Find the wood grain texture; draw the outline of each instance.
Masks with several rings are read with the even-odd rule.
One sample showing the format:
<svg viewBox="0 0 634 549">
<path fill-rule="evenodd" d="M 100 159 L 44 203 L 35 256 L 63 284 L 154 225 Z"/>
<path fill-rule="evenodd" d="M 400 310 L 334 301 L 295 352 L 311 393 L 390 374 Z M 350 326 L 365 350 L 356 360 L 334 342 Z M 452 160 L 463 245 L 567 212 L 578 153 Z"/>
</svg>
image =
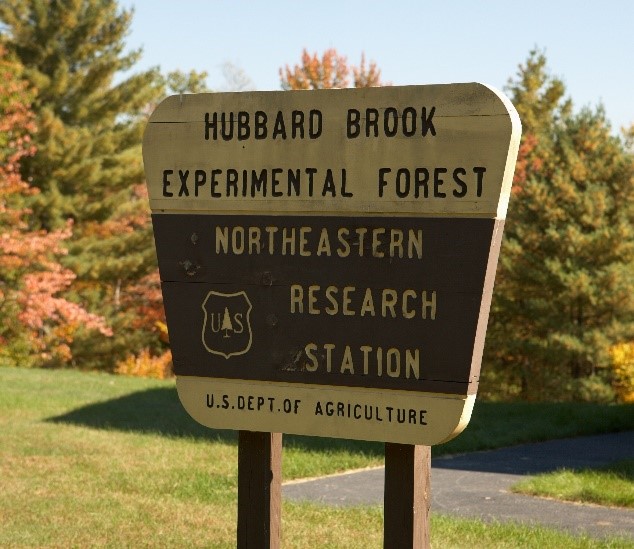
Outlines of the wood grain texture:
<svg viewBox="0 0 634 549">
<path fill-rule="evenodd" d="M 429 514 L 431 503 L 431 446 L 426 446 L 385 443 L 384 533 L 384 548 L 428 549 L 430 545 Z"/>
<path fill-rule="evenodd" d="M 484 219 L 397 219 L 283 218 L 251 217 L 248 224 L 261 227 L 274 223 L 299 232 L 301 226 L 312 230 L 312 256 L 269 254 L 265 246 L 259 254 L 215 254 L 215 228 L 236 226 L 236 216 L 188 216 L 154 216 L 160 271 L 176 375 L 219 377 L 439 392 L 465 395 L 476 391 L 479 375 L 482 339 L 486 330 L 482 302 L 488 307 L 499 246 L 500 221 Z M 203 305 L 210 292 L 234 294 L 244 291 L 252 304 L 249 321 L 253 341 L 248 352 L 229 357 L 211 353 L 203 338 L 208 313 Z M 372 257 L 369 237 L 362 257 L 353 247 L 349 256 L 342 259 L 333 248 L 331 256 L 315 254 L 319 232 L 326 227 L 333 236 L 344 222 L 351 232 L 361 226 L 370 233 L 377 226 L 387 233 L 396 228 L 404 234 L 411 230 L 422 235 L 422 257 L 389 257 L 389 245 L 382 248 L 385 257 Z M 399 349 L 402 373 L 395 376 L 387 375 L 387 349 Z M 412 376 L 405 371 L 406 350 L 419 353 L 420 375 Z M 383 308 L 383 291 L 387 289 L 397 300 L 395 307 Z M 350 348 L 353 367 L 340 370 L 346 346 Z M 312 342 L 319 365 L 316 371 L 305 347 Z M 373 311 L 362 310 L 367 295 L 373 295 Z M 354 314 L 343 314 L 344 289 L 349 287 L 347 309 Z M 291 287 L 302 297 L 291 303 Z M 329 356 L 324 345 L 336 345 Z M 333 313 L 332 298 L 337 300 L 337 314 Z M 214 329 L 219 329 L 221 304 Z M 361 348 L 369 346 L 374 350 L 365 355 Z M 218 343 L 231 342 L 231 337 L 219 338 Z M 423 305 L 434 298 L 435 308 Z M 332 364 L 328 372 L 328 355 Z"/>
<path fill-rule="evenodd" d="M 253 548 L 276 549 L 280 547 L 281 531 L 281 477 L 282 433 L 240 431 L 238 441 L 238 506 L 237 547 L 241 549 Z"/>
<path fill-rule="evenodd" d="M 385 214 L 390 215 L 468 215 L 504 218 L 521 129 L 517 113 L 504 95 L 482 83 L 335 90 L 223 93 L 172 96 L 159 105 L 151 117 L 144 138 L 143 153 L 151 206 L 154 212 L 188 211 L 241 213 L 268 212 L 333 215 Z M 432 189 L 435 170 L 439 169 L 439 186 L 427 196 L 415 196 L 412 182 L 409 193 L 398 196 L 394 181 L 399 169 L 407 169 L 412 175 L 418 167 L 428 170 Z M 303 174 L 300 196 L 287 195 L 284 181 L 279 185 L 280 197 L 275 197 L 271 186 L 272 170 L 279 169 L 282 182 L 288 169 L 302 171 L 308 168 L 315 170 L 313 196 L 308 195 L 308 174 Z M 301 112 L 306 119 L 313 110 L 322 114 L 319 137 L 310 140 L 307 127 L 303 138 L 292 138 L 291 127 L 294 112 Z M 241 192 L 242 171 L 252 172 L 267 170 L 269 181 L 268 194 Z M 229 136 L 229 119 L 233 124 L 231 138 L 206 139 L 207 116 L 226 114 L 226 129 Z M 255 115 L 259 112 L 266 113 L 268 120 L 266 139 L 254 139 Z M 452 173 L 457 167 L 466 170 L 460 177 L 469 185 L 463 196 L 457 197 Z M 240 179 L 238 196 L 228 192 L 226 182 L 228 170 L 236 170 Z M 350 137 L 348 121 L 351 110 L 359 113 L 360 136 Z M 327 169 L 333 170 L 336 192 L 324 192 L 323 183 Z M 281 113 L 287 137 L 273 137 L 277 113 Z M 485 167 L 482 193 L 476 193 L 475 167 Z M 380 168 L 389 168 L 388 184 L 380 191 L 379 173 Z M 189 172 L 187 192 L 180 193 L 179 172 Z M 206 173 L 206 182 L 195 189 L 193 182 L 196 170 Z M 344 168 L 347 175 L 347 198 L 339 185 L 339 174 Z M 379 113 L 376 128 L 365 130 L 373 112 Z M 237 139 L 239 121 L 248 129 L 248 137 Z M 211 170 L 217 170 L 217 187 L 211 184 Z M 423 131 L 424 119 L 433 124 L 433 131 Z"/>
<path fill-rule="evenodd" d="M 179 398 L 188 414 L 199 423 L 212 428 L 280 432 L 303 435 L 427 445 L 440 444 L 458 435 L 469 423 L 476 395 L 463 396 L 459 395 L 378 389 L 268 382 L 245 380 L 177 376 L 176 383 Z"/>
</svg>

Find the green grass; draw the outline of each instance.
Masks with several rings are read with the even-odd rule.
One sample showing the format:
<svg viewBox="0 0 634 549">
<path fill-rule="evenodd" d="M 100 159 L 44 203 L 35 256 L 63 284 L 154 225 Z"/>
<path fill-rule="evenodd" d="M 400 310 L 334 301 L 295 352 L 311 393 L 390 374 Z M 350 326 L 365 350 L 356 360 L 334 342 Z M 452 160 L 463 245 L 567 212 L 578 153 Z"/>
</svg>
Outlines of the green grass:
<svg viewBox="0 0 634 549">
<path fill-rule="evenodd" d="M 618 462 L 601 469 L 589 469 L 577 471 L 563 470 L 538 475 L 525 480 L 512 487 L 513 491 L 533 495 L 575 502 L 592 503 L 603 505 L 634 508 L 634 459 Z"/>
<path fill-rule="evenodd" d="M 136 433 L 196 441 L 211 441 L 235 447 L 237 439 L 236 432 L 209 429 L 195 423 L 181 407 L 173 381 L 150 380 L 68 370 L 38 370 L 0 368 L 0 412 L 6 417 L 15 416 L 23 422 L 27 418 L 50 425 L 83 427 L 94 429 Z M 503 447 L 525 442 L 531 442 L 582 435 L 634 429 L 633 406 L 568 403 L 545 404 L 476 402 L 472 419 L 466 430 L 453 441 L 433 448 L 433 456 Z M 287 435 L 284 439 L 284 478 L 290 479 L 330 474 L 345 470 L 381 465 L 383 461 L 383 443 Z"/>
<path fill-rule="evenodd" d="M 235 547 L 237 475 L 236 433 L 206 429 L 195 424 L 180 407 L 173 382 L 137 379 L 91 373 L 0 368 L 0 547 Z M 284 501 L 283 506 L 284 547 L 381 547 L 382 513 L 380 508 L 337 509 Z M 508 525 L 494 525 L 436 517 L 432 521 L 432 539 L 436 547 L 539 547 L 561 545 L 568 547 L 611 547 L 588 538 L 569 537 L 554 531 Z M 284 480 L 383 463 L 382 444 L 302 437 L 285 437 L 283 472 Z M 500 442 L 523 440 L 525 433 L 504 434 L 505 414 L 513 425 L 531 425 L 531 436 L 547 438 L 549 433 L 570 432 L 570 426 L 551 422 L 540 429 L 536 426 L 542 416 L 537 407 L 505 407 L 495 414 L 496 405 L 478 406 L 473 424 L 480 435 L 456 448 L 460 451 Z M 627 417 L 622 407 L 556 408 L 562 416 L 582 424 L 575 433 L 600 431 L 602 423 L 589 417 L 603 417 L 603 430 L 633 427 L 616 416 Z M 480 439 L 490 432 L 492 441 Z M 624 547 L 622 540 L 611 546 Z"/>
<path fill-rule="evenodd" d="M 475 520 L 459 519 L 432 514 L 430 525 L 430 539 L 433 548 L 452 549 L 472 549 L 476 548 L 499 549 L 542 549 L 556 547 L 562 549 L 634 549 L 634 541 L 621 538 L 594 539 L 587 536 L 574 536 L 551 529 L 533 525 L 529 527 L 510 523 L 487 523 Z M 383 547 L 383 511 L 381 507 L 330 508 L 304 503 L 283 506 L 283 546 L 295 549 L 333 548 L 364 549 Z"/>
</svg>

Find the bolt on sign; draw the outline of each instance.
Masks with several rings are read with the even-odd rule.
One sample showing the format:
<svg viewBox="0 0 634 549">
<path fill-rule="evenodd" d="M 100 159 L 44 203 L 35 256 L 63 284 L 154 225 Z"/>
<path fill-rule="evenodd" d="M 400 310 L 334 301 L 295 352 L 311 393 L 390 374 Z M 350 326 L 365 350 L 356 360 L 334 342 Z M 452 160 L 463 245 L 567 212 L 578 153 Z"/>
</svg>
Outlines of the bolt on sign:
<svg viewBox="0 0 634 549">
<path fill-rule="evenodd" d="M 212 428 L 288 433 L 430 445 L 451 439 L 468 424 L 475 397 L 496 266 L 521 130 L 518 115 L 506 96 L 483 84 L 462 84 L 331 90 L 197 94 L 168 97 L 152 114 L 144 137 L 143 152 L 162 287 L 179 398 L 191 417 Z"/>
</svg>

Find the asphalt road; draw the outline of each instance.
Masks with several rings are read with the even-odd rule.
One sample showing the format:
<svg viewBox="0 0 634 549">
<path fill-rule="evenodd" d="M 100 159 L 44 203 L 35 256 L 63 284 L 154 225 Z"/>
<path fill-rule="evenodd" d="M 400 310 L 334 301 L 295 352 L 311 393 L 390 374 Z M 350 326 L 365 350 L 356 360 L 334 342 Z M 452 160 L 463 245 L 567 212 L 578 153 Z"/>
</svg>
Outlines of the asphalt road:
<svg viewBox="0 0 634 549">
<path fill-rule="evenodd" d="M 432 514 L 436 513 L 492 521 L 510 521 L 526 524 L 540 524 L 578 534 L 584 533 L 598 537 L 609 535 L 623 536 L 634 541 L 634 510 L 563 502 L 510 493 L 510 487 L 525 476 L 564 468 L 575 469 L 598 467 L 623 459 L 634 459 L 634 431 L 527 444 L 497 450 L 478 452 L 432 459 Z M 384 468 L 376 468 L 283 485 L 283 498 L 293 500 L 306 500 L 340 506 L 383 504 Z"/>
</svg>

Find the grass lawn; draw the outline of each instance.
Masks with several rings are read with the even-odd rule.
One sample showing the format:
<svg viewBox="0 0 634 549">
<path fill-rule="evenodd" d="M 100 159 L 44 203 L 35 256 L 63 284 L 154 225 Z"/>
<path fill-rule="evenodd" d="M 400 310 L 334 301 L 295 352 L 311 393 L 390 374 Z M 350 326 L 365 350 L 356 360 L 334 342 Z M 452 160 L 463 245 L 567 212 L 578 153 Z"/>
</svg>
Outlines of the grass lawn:
<svg viewBox="0 0 634 549">
<path fill-rule="evenodd" d="M 592 503 L 603 505 L 634 508 L 634 459 L 621 461 L 601 469 L 590 469 L 577 471 L 563 470 L 535 476 L 519 483 L 513 487 L 513 491 L 526 494 L 577 502 Z"/>
<path fill-rule="evenodd" d="M 233 432 L 208 430 L 195 424 L 180 407 L 173 382 L 137 379 L 90 373 L 0 368 L 0 547 L 78 547 L 82 546 L 145 547 L 235 547 L 237 472 L 237 437 Z M 477 404 L 473 423 L 460 438 L 440 449 L 458 451 L 568 435 L 632 428 L 624 407 L 547 406 L 544 412 L 539 406 Z M 285 547 L 380 547 L 382 543 L 382 508 L 333 509 L 321 506 L 283 502 L 283 534 Z M 568 536 L 549 530 L 433 517 L 432 538 L 435 547 L 624 547 L 623 540 L 608 542 Z M 283 479 L 336 472 L 344 469 L 383 464 L 383 444 L 285 436 Z"/>
</svg>

